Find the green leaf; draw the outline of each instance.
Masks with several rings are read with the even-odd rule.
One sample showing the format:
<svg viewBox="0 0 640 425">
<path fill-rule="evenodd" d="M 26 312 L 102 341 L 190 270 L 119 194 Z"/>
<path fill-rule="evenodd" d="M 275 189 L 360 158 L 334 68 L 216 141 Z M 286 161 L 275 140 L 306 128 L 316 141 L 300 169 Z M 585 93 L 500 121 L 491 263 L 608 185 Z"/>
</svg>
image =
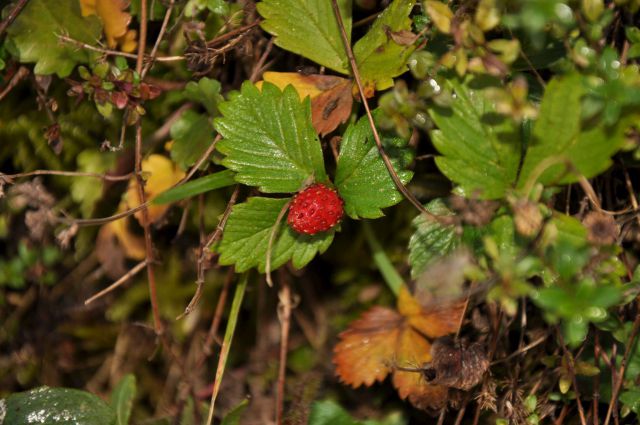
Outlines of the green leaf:
<svg viewBox="0 0 640 425">
<path fill-rule="evenodd" d="M 221 254 L 219 261 L 220 265 L 230 265 L 235 264 L 236 272 L 242 272 L 257 266 L 260 272 L 265 271 L 268 246 L 270 237 L 279 214 L 290 198 L 280 199 L 257 197 L 251 197 L 244 203 L 234 206 L 225 227 L 222 240 L 218 249 Z M 271 255 L 271 265 L 272 271 L 291 259 L 295 268 L 301 268 L 311 261 L 317 253 L 323 253 L 332 242 L 334 234 L 333 230 L 311 236 L 296 233 L 286 224 L 286 215 L 284 215 L 278 229 L 273 245 Z"/>
<path fill-rule="evenodd" d="M 416 229 L 409 241 L 409 263 L 411 267 L 411 275 L 414 279 L 424 272 L 427 267 L 432 261 L 453 251 L 460 244 L 460 239 L 455 230 L 455 226 L 444 226 L 426 215 L 420 214 L 412 221 L 412 226 Z M 449 216 L 454 215 L 452 211 L 447 208 L 443 201 L 439 199 L 435 199 L 425 206 L 428 211 L 435 215 L 442 216 Z"/>
<path fill-rule="evenodd" d="M 224 116 L 215 120 L 215 128 L 225 138 L 217 144 L 217 149 L 227 157 L 221 163 L 237 173 L 236 180 L 247 185 L 256 186 L 264 193 L 296 192 L 310 179 L 320 182 L 328 181 L 325 171 L 321 146 L 311 122 L 311 113 L 310 102 L 308 98 L 301 102 L 297 92 L 293 86 L 287 86 L 283 93 L 275 85 L 264 82 L 261 92 L 251 83 L 247 82 L 242 85 L 241 93 L 218 106 Z"/>
<path fill-rule="evenodd" d="M 263 29 L 276 37 L 275 44 L 284 49 L 303 56 L 319 64 L 344 74 L 349 74 L 349 67 L 347 57 L 336 18 L 332 9 L 331 1 L 325 0 L 266 0 L 257 4 L 257 11 L 266 19 L 260 24 Z M 351 33 L 351 0 L 338 0 L 338 4 L 348 38 Z"/>
<path fill-rule="evenodd" d="M 362 425 L 361 422 L 357 421 L 350 416 L 348 412 L 335 402 L 330 400 L 323 401 L 318 401 L 313 403 L 308 422 L 309 425 Z"/>
<path fill-rule="evenodd" d="M 90 55 L 87 50 L 58 40 L 58 35 L 65 35 L 77 41 L 93 45 L 100 39 L 102 28 L 99 19 L 95 16 L 83 18 L 80 11 L 80 5 L 78 0 L 31 0 L 17 17 L 13 24 L 8 27 L 7 33 L 17 56 L 21 62 L 31 62 L 36 63 L 34 73 L 42 75 L 57 74 L 61 77 L 67 77 L 78 63 L 87 63 L 90 59 Z"/>
<path fill-rule="evenodd" d="M 152 204 L 163 204 L 175 202 L 187 198 L 203 193 L 229 186 L 235 184 L 234 173 L 229 170 L 226 170 L 208 175 L 188 182 L 163 192 L 153 199 Z"/>
<path fill-rule="evenodd" d="M 355 124 L 349 125 L 341 142 L 336 172 L 335 184 L 341 197 L 343 198 L 345 211 L 351 218 L 377 218 L 383 216 L 381 209 L 394 205 L 401 201 L 403 197 L 396 187 L 377 150 L 368 119 L 364 116 Z M 413 154 L 406 146 L 406 140 L 395 137 L 383 137 L 383 144 L 400 179 L 405 185 L 414 174 L 406 169 L 413 158 Z"/>
<path fill-rule="evenodd" d="M 624 134 L 632 118 L 629 116 L 622 119 L 612 128 L 608 128 L 600 121 L 591 127 L 581 123 L 581 98 L 584 93 L 583 77 L 575 73 L 562 77 L 556 77 L 547 85 L 540 109 L 540 114 L 533 131 L 533 141 L 527 151 L 520 176 L 518 186 L 530 188 L 536 181 L 546 185 L 553 184 L 566 184 L 578 181 L 580 175 L 590 178 L 607 169 L 611 163 L 611 156 L 617 152 L 625 142 Z M 572 168 L 566 167 L 569 162 Z"/>
<path fill-rule="evenodd" d="M 26 424 L 35 423 L 47 425 L 73 424 L 78 425 L 113 425 L 115 421 L 115 415 L 112 409 L 100 398 L 88 392 L 75 389 L 63 388 L 50 388 L 45 386 L 25 392 L 13 394 L 6 399 L 6 410 L 3 424 Z"/>
<path fill-rule="evenodd" d="M 331 400 L 315 401 L 311 408 L 308 425 L 406 425 L 407 422 L 401 413 L 392 413 L 380 420 L 369 420 L 359 421 L 350 416 L 350 414 L 338 404 Z"/>
<path fill-rule="evenodd" d="M 222 420 L 221 425 L 240 425 L 240 420 L 242 415 L 250 403 L 248 399 L 244 399 L 227 413 Z"/>
<path fill-rule="evenodd" d="M 72 199 L 76 202 L 80 203 L 80 207 L 83 217 L 88 217 L 92 214 L 95 203 L 102 197 L 103 187 L 103 182 L 101 179 L 92 177 L 78 177 L 71 180 L 70 191 Z M 78 171 L 98 173 L 104 173 L 111 169 L 115 162 L 115 154 L 108 152 L 99 152 L 93 148 L 81 151 L 77 156 Z"/>
<path fill-rule="evenodd" d="M 375 86 L 376 90 L 383 90 L 393 86 L 393 78 L 403 73 L 408 69 L 407 64 L 409 57 L 415 49 L 414 44 L 404 45 L 399 44 L 391 37 L 392 33 L 411 30 L 411 21 L 409 15 L 414 6 L 415 0 L 395 0 L 390 6 L 386 8 L 374 22 L 369 31 L 355 45 L 353 50 L 363 82 L 367 86 Z"/>
<path fill-rule="evenodd" d="M 217 105 L 224 100 L 220 93 L 221 87 L 220 83 L 216 80 L 204 77 L 197 82 L 191 81 L 186 85 L 184 93 L 186 98 L 193 101 L 198 102 L 204 106 L 211 117 L 217 113 Z"/>
<path fill-rule="evenodd" d="M 214 130 L 210 119 L 205 115 L 187 109 L 171 127 L 170 132 L 171 136 L 174 141 L 171 150 L 171 157 L 182 169 L 186 169 L 193 165 L 204 153 L 214 140 Z"/>
<path fill-rule="evenodd" d="M 451 108 L 434 106 L 428 111 L 439 129 L 431 131 L 432 142 L 442 156 L 436 158 L 437 167 L 451 180 L 459 185 L 463 194 L 468 197 L 479 195 L 485 199 L 501 198 L 516 179 L 521 154 L 520 129 L 514 122 L 508 119 L 498 116 L 492 103 L 481 90 L 470 89 L 468 81 L 464 83 L 456 79 L 449 79 L 446 84 L 456 93 Z"/>
<path fill-rule="evenodd" d="M 123 378 L 122 378 L 111 394 L 111 405 L 116 414 L 116 425 L 128 425 L 130 418 L 134 400 L 136 393 L 136 377 L 132 374 L 128 374 Z"/>
</svg>

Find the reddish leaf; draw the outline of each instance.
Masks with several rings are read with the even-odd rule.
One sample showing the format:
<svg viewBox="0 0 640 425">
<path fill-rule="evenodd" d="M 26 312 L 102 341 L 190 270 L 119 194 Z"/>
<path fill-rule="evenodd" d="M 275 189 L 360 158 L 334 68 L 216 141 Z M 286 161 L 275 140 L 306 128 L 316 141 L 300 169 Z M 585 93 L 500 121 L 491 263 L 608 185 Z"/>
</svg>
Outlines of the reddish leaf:
<svg viewBox="0 0 640 425">
<path fill-rule="evenodd" d="M 398 312 L 387 308 L 376 306 L 366 312 L 345 331 L 340 334 L 341 341 L 335 347 L 333 361 L 336 365 L 336 373 L 344 383 L 356 387 L 361 385 L 370 386 L 375 382 L 383 380 L 389 373 L 393 372 L 393 383 L 401 398 L 409 400 L 415 407 L 425 410 L 434 410 L 443 407 L 447 401 L 448 387 L 429 383 L 419 371 L 426 364 L 432 362 L 431 343 L 430 339 L 457 332 L 464 309 L 464 303 L 459 302 L 447 305 L 422 306 L 403 286 L 398 297 Z M 400 371 L 396 367 L 414 367 L 416 371 Z"/>
</svg>

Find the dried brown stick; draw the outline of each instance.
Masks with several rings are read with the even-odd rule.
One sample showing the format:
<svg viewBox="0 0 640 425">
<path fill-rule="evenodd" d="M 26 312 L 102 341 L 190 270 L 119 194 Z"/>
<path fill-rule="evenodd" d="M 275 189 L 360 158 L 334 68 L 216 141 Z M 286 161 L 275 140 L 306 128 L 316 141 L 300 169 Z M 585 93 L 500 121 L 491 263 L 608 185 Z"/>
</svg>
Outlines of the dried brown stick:
<svg viewBox="0 0 640 425">
<path fill-rule="evenodd" d="M 399 191 L 422 213 L 437 220 L 438 217 L 429 212 L 402 183 L 393 167 L 391 161 L 385 151 L 375 124 L 368 102 L 364 93 L 364 88 L 351 46 L 345 30 L 344 24 L 338 7 L 337 0 L 331 0 L 334 13 L 337 20 L 345 50 L 347 54 L 352 72 L 370 124 L 377 149 L 394 183 Z"/>
<path fill-rule="evenodd" d="M 585 415 L 581 400 L 580 399 L 580 393 L 577 384 L 575 369 L 574 364 L 574 359 L 572 355 L 567 348 L 564 341 L 561 330 L 557 330 L 559 341 L 564 353 L 567 362 L 567 366 L 571 375 L 572 380 L 572 384 L 575 394 L 575 399 L 577 406 L 581 425 L 585 425 L 587 424 Z"/>
<path fill-rule="evenodd" d="M 281 280 L 282 287 L 278 295 L 279 300 L 278 313 L 281 326 L 281 340 L 279 358 L 279 363 L 276 396 L 276 425 L 281 425 L 283 420 L 284 402 L 285 384 L 286 362 L 287 358 L 291 316 L 292 307 L 291 294 L 288 279 L 281 272 Z"/>
<path fill-rule="evenodd" d="M 614 385 L 604 423 L 604 425 L 609 425 L 614 407 L 616 406 L 619 394 L 623 383 L 628 361 L 636 338 L 640 329 L 640 314 L 637 314 L 632 329 L 625 347 L 625 351 L 617 374 L 612 374 L 612 379 L 615 379 Z M 611 357 L 615 359 L 615 356 Z"/>
<path fill-rule="evenodd" d="M 173 11 L 175 0 L 170 0 L 159 32 L 154 45 L 148 58 L 148 60 L 141 71 L 140 78 L 143 79 L 152 66 L 156 59 L 156 55 L 163 38 L 166 32 L 169 20 Z"/>
<path fill-rule="evenodd" d="M 0 22 L 0 37 L 4 33 L 8 26 L 12 24 L 13 22 L 24 8 L 28 2 L 28 0 L 18 0 L 5 19 Z"/>
<path fill-rule="evenodd" d="M 27 67 L 21 66 L 18 70 L 12 77 L 6 85 L 0 94 L 0 101 L 2 101 L 15 87 L 22 80 L 29 75 L 30 72 Z"/>
<path fill-rule="evenodd" d="M 129 173 L 124 175 L 113 175 L 88 172 L 77 172 L 53 170 L 33 170 L 35 171 L 13 174 L 4 174 L 0 172 L 0 179 L 5 178 L 13 179 L 26 177 L 46 175 L 51 175 L 73 177 L 92 177 L 108 181 L 122 181 L 130 179 L 133 173 Z"/>
<path fill-rule="evenodd" d="M 100 291 L 86 300 L 83 304 L 87 305 L 93 302 L 107 294 L 111 292 L 126 282 L 142 270 L 147 264 L 147 260 L 145 259 L 139 263 L 117 280 L 106 288 Z"/>
<path fill-rule="evenodd" d="M 72 38 L 63 34 L 58 34 L 57 36 L 60 41 L 68 43 L 76 46 L 76 47 L 92 51 L 106 55 L 111 56 L 119 56 L 124 57 L 130 59 L 137 59 L 138 55 L 136 54 L 128 53 L 115 50 L 107 49 L 91 45 Z M 165 56 L 163 57 L 158 57 L 154 58 L 154 62 L 172 62 L 185 60 L 185 56 Z"/>
</svg>

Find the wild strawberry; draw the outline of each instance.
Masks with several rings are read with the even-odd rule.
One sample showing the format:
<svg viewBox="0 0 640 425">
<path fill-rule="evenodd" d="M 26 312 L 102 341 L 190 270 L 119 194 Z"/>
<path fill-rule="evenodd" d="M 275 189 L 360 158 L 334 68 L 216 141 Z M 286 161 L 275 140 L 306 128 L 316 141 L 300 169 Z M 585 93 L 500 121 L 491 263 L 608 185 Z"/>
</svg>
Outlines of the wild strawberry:
<svg viewBox="0 0 640 425">
<path fill-rule="evenodd" d="M 288 217 L 288 223 L 296 232 L 311 235 L 328 230 L 337 224 L 343 215 L 343 201 L 339 196 L 336 191 L 322 184 L 314 184 L 295 195 L 290 205 Z"/>
</svg>

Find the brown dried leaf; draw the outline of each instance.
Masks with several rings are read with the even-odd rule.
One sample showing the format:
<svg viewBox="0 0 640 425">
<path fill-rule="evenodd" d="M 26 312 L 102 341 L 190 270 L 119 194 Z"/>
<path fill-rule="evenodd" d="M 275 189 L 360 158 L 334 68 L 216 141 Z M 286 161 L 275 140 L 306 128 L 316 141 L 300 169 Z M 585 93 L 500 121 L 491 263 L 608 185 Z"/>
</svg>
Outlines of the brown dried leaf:
<svg viewBox="0 0 640 425">
<path fill-rule="evenodd" d="M 433 410 L 443 407 L 447 402 L 447 387 L 429 384 L 421 373 L 417 373 L 423 365 L 432 361 L 431 342 L 425 336 L 434 338 L 455 332 L 458 328 L 464 309 L 463 303 L 457 303 L 446 306 L 434 306 L 429 308 L 421 305 L 403 286 L 398 297 L 398 312 L 387 308 L 377 306 L 366 312 L 345 331 L 340 334 L 341 341 L 335 346 L 333 361 L 336 366 L 336 373 L 344 383 L 356 387 L 361 385 L 370 386 L 375 382 L 383 380 L 393 370 L 393 383 L 401 398 L 409 400 L 415 407 L 425 410 Z M 405 366 L 418 365 L 416 372 L 399 370 L 395 366 Z"/>
<path fill-rule="evenodd" d="M 339 335 L 340 341 L 334 348 L 333 362 L 336 366 L 336 372 L 341 381 L 355 388 L 361 385 L 370 386 L 375 382 L 384 380 L 391 370 L 391 363 L 395 356 L 396 343 L 402 328 L 403 317 L 393 310 L 379 306 L 375 306 L 366 312 L 358 319 L 351 323 L 350 327 Z"/>
<path fill-rule="evenodd" d="M 264 72 L 263 79 L 283 89 L 288 85 L 294 85 L 301 99 L 308 96 L 311 100 L 313 125 L 317 133 L 323 136 L 331 132 L 347 119 L 350 115 L 353 103 L 352 86 L 351 80 L 339 77 L 315 74 L 307 75 L 295 73 Z M 260 89 L 262 81 L 256 84 Z"/>
<path fill-rule="evenodd" d="M 433 370 L 434 378 L 429 381 L 432 383 L 466 391 L 472 388 L 480 382 L 489 365 L 489 361 L 486 354 L 486 351 L 481 343 L 468 344 L 468 342 L 463 340 L 456 340 L 447 336 L 435 340 L 431 348 L 431 354 L 432 358 L 429 368 Z"/>
</svg>

